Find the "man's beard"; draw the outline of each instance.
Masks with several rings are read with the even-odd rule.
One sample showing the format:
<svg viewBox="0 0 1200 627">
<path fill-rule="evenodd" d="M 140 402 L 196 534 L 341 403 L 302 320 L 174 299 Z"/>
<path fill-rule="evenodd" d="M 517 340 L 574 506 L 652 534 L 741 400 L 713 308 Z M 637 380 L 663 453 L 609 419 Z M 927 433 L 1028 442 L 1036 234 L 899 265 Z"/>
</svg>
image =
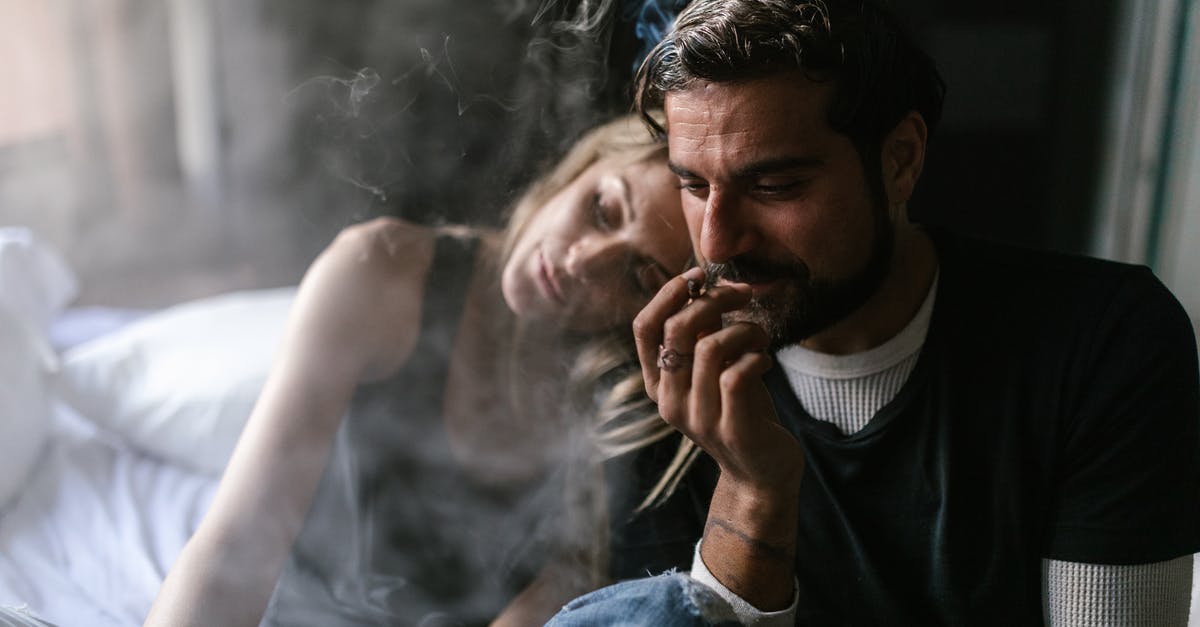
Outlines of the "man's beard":
<svg viewBox="0 0 1200 627">
<path fill-rule="evenodd" d="M 706 271 L 711 280 L 722 279 L 733 282 L 767 282 L 783 279 L 783 283 L 774 293 L 754 298 L 745 308 L 725 314 L 725 324 L 741 321 L 757 324 L 768 333 L 772 349 L 796 343 L 817 334 L 848 316 L 864 304 L 879 288 L 890 270 L 894 241 L 894 226 L 886 210 L 877 204 L 871 252 L 866 265 L 852 276 L 842 279 L 813 279 L 809 267 L 801 260 L 783 263 L 741 255 L 725 263 L 707 264 Z"/>
</svg>

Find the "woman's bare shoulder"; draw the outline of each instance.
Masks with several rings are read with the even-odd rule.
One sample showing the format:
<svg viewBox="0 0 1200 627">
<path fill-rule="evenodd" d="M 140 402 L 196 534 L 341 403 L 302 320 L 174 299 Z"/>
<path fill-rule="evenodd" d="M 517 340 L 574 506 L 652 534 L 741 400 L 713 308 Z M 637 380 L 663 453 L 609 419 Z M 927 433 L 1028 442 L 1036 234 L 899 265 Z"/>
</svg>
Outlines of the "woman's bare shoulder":
<svg viewBox="0 0 1200 627">
<path fill-rule="evenodd" d="M 344 228 L 314 262 L 301 283 L 298 305 L 302 312 L 303 325 L 310 333 L 337 338 L 329 340 L 340 351 L 348 351 L 355 360 L 362 359 L 372 376 L 399 366 L 408 356 L 416 340 L 425 281 L 432 259 L 437 230 L 394 218 L 378 218 Z"/>
<path fill-rule="evenodd" d="M 321 256 L 333 256 L 361 269 L 386 273 L 400 271 L 428 261 L 432 254 L 433 244 L 437 234 L 435 229 L 392 217 L 381 217 L 344 227 Z"/>
<path fill-rule="evenodd" d="M 335 259 L 366 279 L 377 280 L 408 278 L 424 278 L 432 261 L 436 241 L 439 237 L 447 236 L 465 239 L 493 237 L 493 232 L 460 225 L 429 226 L 416 224 L 394 217 L 380 217 L 345 227 L 321 255 Z"/>
</svg>

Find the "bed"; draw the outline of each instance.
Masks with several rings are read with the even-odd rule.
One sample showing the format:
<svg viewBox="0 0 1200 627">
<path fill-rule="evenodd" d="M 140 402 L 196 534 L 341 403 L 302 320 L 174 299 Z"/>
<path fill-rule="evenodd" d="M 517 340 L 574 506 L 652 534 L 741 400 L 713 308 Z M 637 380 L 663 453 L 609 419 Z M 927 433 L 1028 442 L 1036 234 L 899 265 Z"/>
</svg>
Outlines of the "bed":
<svg viewBox="0 0 1200 627">
<path fill-rule="evenodd" d="M 60 257 L 25 229 L 0 229 L 0 607 L 15 608 L 60 626 L 140 626 L 167 571 L 207 509 L 222 469 L 265 378 L 295 288 L 233 292 L 155 311 L 69 307 L 79 287 L 73 274 Z"/>
<path fill-rule="evenodd" d="M 70 307 L 79 285 L 59 255 L 24 229 L 0 228 L 0 608 L 14 608 L 61 626 L 140 626 L 169 568 L 206 511 L 220 475 L 268 372 L 295 291 L 294 287 L 233 292 L 153 311 Z M 1195 577 L 1190 625 L 1200 627 L 1200 577 Z"/>
</svg>

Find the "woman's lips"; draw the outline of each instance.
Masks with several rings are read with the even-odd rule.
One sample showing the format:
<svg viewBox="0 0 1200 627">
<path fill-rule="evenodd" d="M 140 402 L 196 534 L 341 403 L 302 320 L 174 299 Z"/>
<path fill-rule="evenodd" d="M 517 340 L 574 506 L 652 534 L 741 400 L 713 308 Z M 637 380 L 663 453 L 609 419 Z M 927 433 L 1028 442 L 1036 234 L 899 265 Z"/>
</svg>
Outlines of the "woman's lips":
<svg viewBox="0 0 1200 627">
<path fill-rule="evenodd" d="M 540 288 L 548 298 L 560 305 L 566 305 L 566 300 L 560 285 L 555 278 L 547 261 L 543 252 L 539 249 L 537 257 L 537 268 L 538 274 L 537 279 Z"/>
</svg>

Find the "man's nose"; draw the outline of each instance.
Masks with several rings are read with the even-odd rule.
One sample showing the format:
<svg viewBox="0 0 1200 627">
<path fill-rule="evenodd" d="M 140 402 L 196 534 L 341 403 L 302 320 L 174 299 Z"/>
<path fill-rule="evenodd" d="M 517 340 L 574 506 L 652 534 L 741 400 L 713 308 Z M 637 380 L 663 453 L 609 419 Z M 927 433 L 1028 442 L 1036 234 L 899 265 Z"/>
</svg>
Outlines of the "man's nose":
<svg viewBox="0 0 1200 627">
<path fill-rule="evenodd" d="M 725 262 L 758 246 L 758 233 L 744 208 L 744 203 L 737 195 L 714 189 L 708 195 L 701 224 L 699 246 L 702 257 L 709 262 Z"/>
<path fill-rule="evenodd" d="M 601 234 L 584 237 L 577 241 L 569 248 L 564 269 L 568 274 L 584 282 L 593 282 L 606 275 L 618 273 L 630 257 L 628 245 L 618 238 L 609 234 Z"/>
</svg>

